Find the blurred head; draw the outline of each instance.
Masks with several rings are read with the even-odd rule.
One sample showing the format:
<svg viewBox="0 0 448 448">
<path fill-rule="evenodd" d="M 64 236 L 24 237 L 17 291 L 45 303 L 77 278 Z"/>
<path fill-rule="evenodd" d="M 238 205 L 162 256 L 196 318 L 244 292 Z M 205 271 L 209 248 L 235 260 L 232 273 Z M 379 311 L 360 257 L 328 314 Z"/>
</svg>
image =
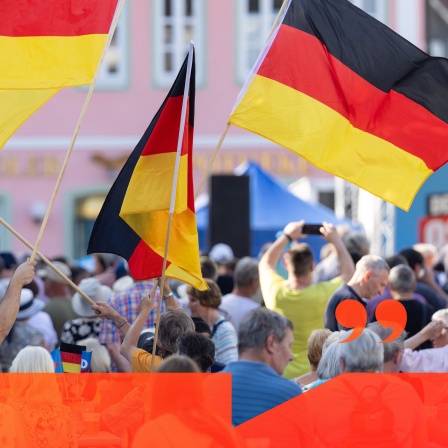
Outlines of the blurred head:
<svg viewBox="0 0 448 448">
<path fill-rule="evenodd" d="M 385 259 L 385 260 L 389 267 L 391 269 L 396 266 L 401 264 L 406 265 L 408 265 L 408 261 L 407 260 L 404 256 L 400 255 L 394 255 Z"/>
<path fill-rule="evenodd" d="M 202 256 L 200 259 L 201 271 L 202 277 L 205 278 L 209 278 L 215 280 L 216 280 L 217 276 L 217 271 L 218 267 L 215 261 L 210 258 L 206 256 Z"/>
<path fill-rule="evenodd" d="M 254 294 L 258 288 L 259 284 L 259 279 L 258 262 L 256 259 L 249 257 L 243 257 L 236 265 L 233 273 L 234 283 L 236 287 L 246 289 L 252 289 Z"/>
<path fill-rule="evenodd" d="M 448 309 L 443 309 L 438 311 L 432 315 L 432 320 L 438 320 L 443 322 L 444 326 L 439 336 L 432 341 L 433 347 L 438 348 L 448 345 Z"/>
<path fill-rule="evenodd" d="M 434 266 L 437 256 L 437 248 L 433 244 L 425 243 L 414 244 L 413 249 L 415 250 L 421 254 L 424 260 L 424 262 L 430 269 Z"/>
<path fill-rule="evenodd" d="M 372 331 L 366 328 L 361 334 L 361 335 L 352 341 L 339 344 L 340 366 L 341 373 L 358 372 L 382 372 L 383 370 L 384 349 L 379 336 Z M 352 334 L 350 330 L 347 334 Z"/>
<path fill-rule="evenodd" d="M 192 317 L 195 327 L 195 332 L 202 334 L 210 338 L 211 338 L 211 334 L 212 332 L 209 325 L 201 318 L 199 317 Z"/>
<path fill-rule="evenodd" d="M 416 283 L 414 273 L 412 269 L 408 266 L 404 265 L 397 265 L 391 269 L 389 277 L 390 287 L 392 294 L 400 296 L 403 295 L 411 295 L 415 289 Z"/>
<path fill-rule="evenodd" d="M 398 337 L 391 341 L 382 344 L 384 351 L 384 357 L 383 359 L 384 365 L 383 372 L 391 372 L 398 373 L 400 369 L 400 366 L 404 349 L 404 342 L 407 335 L 406 331 L 403 331 Z M 386 340 L 393 332 L 393 328 L 387 328 L 381 325 L 377 321 L 369 324 L 367 328 L 379 336 L 382 341 Z"/>
<path fill-rule="evenodd" d="M 330 335 L 331 331 L 327 329 L 317 329 L 312 331 L 308 340 L 307 346 L 308 350 L 308 357 L 312 370 L 316 370 L 320 360 L 322 356 L 322 348 L 325 341 Z"/>
<path fill-rule="evenodd" d="M 356 265 L 355 273 L 350 283 L 354 282 L 358 285 L 360 296 L 367 299 L 370 299 L 378 294 L 382 294 L 388 282 L 389 274 L 389 267 L 382 257 L 371 255 L 366 255 L 361 258 Z"/>
<path fill-rule="evenodd" d="M 350 252 L 357 253 L 363 256 L 369 254 L 370 247 L 370 243 L 365 234 L 361 232 L 354 231 L 350 231 L 343 237 L 343 241 L 349 253 Z"/>
<path fill-rule="evenodd" d="M 187 356 L 196 362 L 202 372 L 207 372 L 213 364 L 215 356 L 215 343 L 209 338 L 199 333 L 193 332 L 188 332 L 183 334 L 178 338 L 177 342 L 178 354 Z"/>
<path fill-rule="evenodd" d="M 86 346 L 86 350 L 92 352 L 91 363 L 91 373 L 109 373 L 111 369 L 111 359 L 108 351 L 105 346 L 100 344 L 98 339 L 94 338 L 87 338 L 77 342 L 77 345 Z"/>
<path fill-rule="evenodd" d="M 258 308 L 245 315 L 240 323 L 238 333 L 238 350 L 240 358 L 243 359 L 247 356 L 265 363 L 269 365 L 281 376 L 285 368 L 288 363 L 293 360 L 293 356 L 291 348 L 294 341 L 292 322 L 287 319 L 278 313 L 262 308 Z"/>
<path fill-rule="evenodd" d="M 298 243 L 293 246 L 289 251 L 285 253 L 284 260 L 289 275 L 296 277 L 302 277 L 310 274 L 314 267 L 314 257 L 311 249 L 308 244 L 304 243 Z"/>
<path fill-rule="evenodd" d="M 193 321 L 181 307 L 176 309 L 168 309 L 161 315 L 160 320 L 158 344 L 163 353 L 163 358 L 177 352 L 177 341 L 180 336 L 181 335 L 189 331 L 194 332 L 195 328 Z"/>
<path fill-rule="evenodd" d="M 10 368 L 10 373 L 54 373 L 54 362 L 47 350 L 42 347 L 32 346 L 28 346 L 19 351 L 19 352 L 14 359 Z"/>
<path fill-rule="evenodd" d="M 95 302 L 107 302 L 113 293 L 111 288 L 100 283 L 98 279 L 91 277 L 80 280 L 79 289 L 83 292 Z M 96 317 L 96 313 L 92 309 L 91 305 L 80 293 L 76 292 L 73 296 L 71 302 L 73 310 L 78 316 L 85 317 Z"/>
<path fill-rule="evenodd" d="M 202 373 L 195 361 L 187 356 L 179 355 L 171 355 L 160 364 L 156 369 L 156 373 Z"/>
<path fill-rule="evenodd" d="M 407 248 L 400 251 L 399 254 L 406 258 L 408 264 L 414 272 L 414 273 L 418 279 L 420 271 L 424 266 L 424 261 L 423 257 L 420 253 L 415 250 L 411 248 Z"/>
<path fill-rule="evenodd" d="M 221 292 L 218 285 L 214 281 L 210 279 L 204 279 L 209 287 L 209 289 L 205 291 L 201 291 L 196 289 L 189 285 L 186 290 L 189 300 L 188 306 L 191 312 L 192 316 L 195 316 L 204 318 L 207 312 L 207 308 L 217 309 L 221 304 Z"/>
<path fill-rule="evenodd" d="M 316 374 L 319 379 L 324 380 L 332 379 L 340 374 L 340 354 L 339 350 L 340 346 L 339 342 L 334 342 L 330 344 L 323 354 L 321 359 L 317 368 Z"/>
</svg>

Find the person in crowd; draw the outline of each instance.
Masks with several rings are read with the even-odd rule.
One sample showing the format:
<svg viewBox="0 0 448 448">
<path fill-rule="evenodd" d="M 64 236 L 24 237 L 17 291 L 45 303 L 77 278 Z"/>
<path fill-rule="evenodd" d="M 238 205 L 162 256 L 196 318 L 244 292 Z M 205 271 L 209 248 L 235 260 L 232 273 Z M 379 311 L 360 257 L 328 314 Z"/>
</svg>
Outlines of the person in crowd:
<svg viewBox="0 0 448 448">
<path fill-rule="evenodd" d="M 39 275 L 44 279 L 45 293 L 49 300 L 44 310 L 44 311 L 50 315 L 58 338 L 60 338 L 65 321 L 66 322 L 79 316 L 74 311 L 71 304 L 70 288 L 66 281 L 49 266 L 45 266 L 43 270 L 39 271 Z M 71 278 L 71 271 L 68 265 L 60 261 L 52 261 L 53 265 L 61 271 L 66 277 Z"/>
<path fill-rule="evenodd" d="M 154 361 L 154 367 L 156 367 L 167 357 L 177 352 L 177 348 L 176 344 L 179 336 L 187 332 L 195 330 L 193 321 L 178 304 L 172 293 L 163 296 L 166 306 L 170 308 L 161 315 L 159 327 L 157 345 L 161 352 L 160 356 L 156 355 Z M 137 348 L 138 340 L 144 325 L 150 313 L 154 308 L 155 304 L 155 291 L 150 295 L 145 295 L 141 300 L 139 306 L 139 314 L 127 332 L 121 347 L 120 352 L 130 362 L 132 372 L 151 372 L 152 354 L 142 349 Z"/>
<path fill-rule="evenodd" d="M 397 337 L 391 341 L 382 343 L 384 349 L 383 360 L 383 372 L 388 373 L 399 373 L 401 362 L 404 351 L 404 343 L 407 336 L 406 331 L 404 331 Z M 376 334 L 383 341 L 390 337 L 390 336 L 394 330 L 393 328 L 387 328 L 381 325 L 377 322 L 371 322 L 367 328 Z"/>
<path fill-rule="evenodd" d="M 364 233 L 357 231 L 351 231 L 346 229 L 345 226 L 339 226 L 337 229 L 342 238 L 344 244 L 347 250 L 351 254 L 356 254 L 360 258 L 365 255 L 369 255 L 370 243 Z M 331 249 L 330 254 L 317 264 L 313 273 L 313 279 L 314 283 L 332 280 L 334 278 L 340 275 L 340 266 L 336 250 L 333 245 L 330 245 Z"/>
<path fill-rule="evenodd" d="M 259 282 L 258 261 L 250 257 L 243 257 L 236 265 L 233 275 L 233 279 L 234 287 L 231 293 L 223 296 L 220 309 L 224 310 L 231 315 L 234 327 L 238 331 L 239 324 L 242 318 L 249 312 L 254 309 L 261 306 L 251 298 L 256 293 L 259 288 Z"/>
<path fill-rule="evenodd" d="M 314 265 L 314 256 L 309 246 L 304 243 L 296 244 L 282 257 L 288 272 L 288 278 L 286 282 L 276 271 L 276 265 L 288 243 L 301 237 L 301 231 L 305 221 L 289 223 L 285 228 L 283 233 L 266 251 L 259 263 L 260 284 L 266 307 L 280 312 L 294 323 L 294 344 L 293 348 L 294 360 L 287 366 L 284 374 L 288 378 L 295 378 L 307 372 L 309 364 L 307 357 L 307 341 L 312 330 L 323 327 L 324 310 L 330 297 L 342 283 L 347 281 L 353 276 L 354 266 L 352 259 L 334 226 L 327 223 L 322 223 L 321 232 L 325 239 L 333 244 L 337 251 L 341 268 L 341 276 L 330 281 L 317 284 L 312 284 L 312 276 Z"/>
<path fill-rule="evenodd" d="M 443 309 L 438 311 L 432 315 L 432 321 L 438 321 L 443 325 L 440 334 L 436 337 L 431 340 L 433 348 L 439 348 L 448 345 L 448 309 Z"/>
<path fill-rule="evenodd" d="M 15 271 L 9 282 L 6 280 L 1 280 L 0 286 L 5 288 L 5 290 L 0 301 L 0 345 L 9 333 L 16 319 L 20 306 L 20 297 L 23 286 L 31 282 L 35 273 L 36 261 L 26 261 L 19 266 Z"/>
<path fill-rule="evenodd" d="M 122 339 L 121 331 L 122 327 L 128 328 L 128 324 L 134 323 L 138 315 L 140 299 L 146 294 L 150 294 L 153 288 L 153 284 L 151 280 L 146 280 L 142 281 L 135 281 L 130 288 L 112 295 L 106 303 L 115 311 L 114 318 L 118 318 L 121 320 L 110 319 L 104 318 L 100 327 L 100 333 L 98 338 L 101 344 L 106 345 L 110 354 L 114 361 L 112 365 L 112 371 L 129 371 L 129 365 L 126 359 L 120 355 L 120 350 Z M 160 298 L 158 291 L 156 291 L 155 300 L 155 310 L 151 310 L 143 327 L 149 329 L 154 328 L 157 311 L 158 302 Z M 101 313 L 101 305 L 94 308 L 97 313 Z M 165 302 L 161 303 L 161 312 L 163 313 L 165 309 Z"/>
<path fill-rule="evenodd" d="M 26 446 L 32 448 L 39 448 L 43 447 L 54 448 L 64 447 L 71 448 L 77 448 L 76 429 L 74 425 L 74 418 L 71 409 L 62 404 L 62 399 L 54 370 L 54 363 L 49 353 L 41 347 L 25 347 L 17 355 L 12 363 L 11 370 L 14 374 L 9 377 L 11 389 L 9 404 L 21 418 L 27 442 Z M 46 375 L 23 375 L 24 373 L 42 373 Z M 17 373 L 22 373 L 22 375 L 15 375 Z"/>
<path fill-rule="evenodd" d="M 392 299 L 392 295 L 391 293 L 389 283 L 384 289 L 382 294 L 375 295 L 372 299 L 368 300 L 366 304 L 366 308 L 368 316 L 368 321 L 371 322 L 375 320 L 375 314 L 377 306 L 383 301 Z M 396 254 L 385 259 L 386 262 L 390 269 L 401 264 L 408 265 L 407 259 L 401 255 Z M 423 304 L 427 304 L 425 298 L 414 291 L 412 295 L 413 298 Z"/>
<path fill-rule="evenodd" d="M 312 331 L 308 340 L 307 346 L 308 350 L 308 357 L 310 365 L 311 371 L 299 377 L 295 378 L 295 380 L 300 386 L 305 386 L 318 380 L 317 373 L 317 369 L 322 356 L 322 349 L 325 342 L 327 338 L 331 335 L 331 331 L 327 329 L 317 329 Z"/>
<path fill-rule="evenodd" d="M 177 345 L 177 354 L 187 356 L 197 363 L 201 372 L 209 372 L 212 365 L 213 365 L 215 356 L 215 345 L 209 337 L 197 332 L 187 332 L 179 336 L 176 343 Z"/>
<path fill-rule="evenodd" d="M 428 305 L 432 307 L 432 312 L 446 308 L 448 303 L 448 296 L 436 282 L 433 271 L 425 265 L 423 256 L 418 252 L 411 248 L 400 250 L 399 254 L 406 258 L 409 266 L 413 271 L 416 279 L 416 285 L 415 292 L 424 297 Z"/>
<path fill-rule="evenodd" d="M 405 265 L 398 265 L 391 269 L 389 277 L 390 287 L 391 293 L 393 298 L 402 304 L 406 311 L 407 317 L 405 330 L 410 338 L 423 329 L 431 321 L 431 309 L 425 304 L 423 304 L 413 298 L 413 294 L 416 284 L 414 273 L 410 267 Z M 430 348 L 430 343 L 420 345 L 418 348 Z"/>
<path fill-rule="evenodd" d="M 115 267 L 120 257 L 116 255 L 107 253 L 94 253 L 95 269 L 95 278 L 102 284 L 111 288 L 117 279 Z"/>
<path fill-rule="evenodd" d="M 437 319 L 432 321 L 418 333 L 414 336 L 405 340 L 405 347 L 400 366 L 400 371 L 407 373 L 448 373 L 448 345 L 441 347 L 418 350 L 414 349 L 427 340 L 436 340 L 444 329 L 445 325 L 443 321 Z"/>
<path fill-rule="evenodd" d="M 220 243 L 213 246 L 208 256 L 217 263 L 217 276 L 215 280 L 223 294 L 227 294 L 231 293 L 234 287 L 233 273 L 238 259 L 234 258 L 234 253 L 231 247 L 226 244 Z M 211 276 L 206 278 L 212 278 Z"/>
<path fill-rule="evenodd" d="M 44 346 L 50 353 L 55 347 L 58 341 L 58 337 L 55 330 L 51 319 L 48 313 L 44 312 L 45 303 L 35 297 L 38 292 L 37 286 L 33 280 L 23 288 L 20 299 L 20 306 L 17 318 L 18 321 L 25 323 L 36 330 L 43 336 Z"/>
<path fill-rule="evenodd" d="M 205 279 L 209 287 L 207 291 L 200 291 L 190 286 L 186 287 L 189 300 L 188 306 L 193 317 L 201 317 L 210 327 L 212 332 L 211 336 L 216 348 L 215 360 L 225 364 L 238 359 L 237 344 L 237 334 L 232 324 L 228 321 L 219 313 L 218 309 L 221 304 L 221 292 L 217 284 L 212 279 Z"/>
<path fill-rule="evenodd" d="M 335 315 L 337 306 L 342 302 L 349 299 L 357 301 L 365 308 L 366 305 L 363 299 L 369 300 L 377 294 L 382 294 L 388 282 L 389 272 L 389 266 L 381 257 L 372 255 L 366 255 L 360 259 L 356 265 L 356 269 L 351 279 L 339 287 L 331 297 L 325 310 L 325 327 L 333 331 L 344 329 L 337 321 Z"/>
<path fill-rule="evenodd" d="M 166 358 L 166 360 L 157 367 L 156 372 L 159 373 L 200 373 L 203 371 L 201 369 L 194 359 L 186 355 L 178 354 L 173 354 Z"/>
<path fill-rule="evenodd" d="M 258 308 L 247 314 L 240 323 L 238 335 L 238 346 L 239 360 L 228 364 L 223 372 L 232 373 L 232 422 L 234 426 L 239 425 L 276 406 L 292 398 L 299 396 L 302 392 L 300 386 L 281 377 L 286 366 L 293 359 L 292 346 L 294 339 L 293 326 L 292 322 L 278 313 L 264 308 Z"/>
<path fill-rule="evenodd" d="M 91 337 L 98 338 L 100 333 L 101 320 L 92 308 L 92 306 L 80 293 L 76 292 L 72 298 L 71 305 L 78 318 L 67 321 L 64 325 L 60 337 L 61 342 L 72 344 L 77 344 L 79 340 Z M 81 280 L 78 286 L 85 294 L 95 302 L 107 302 L 112 294 L 112 290 L 107 286 L 102 285 L 97 278 L 91 277 Z"/>
</svg>

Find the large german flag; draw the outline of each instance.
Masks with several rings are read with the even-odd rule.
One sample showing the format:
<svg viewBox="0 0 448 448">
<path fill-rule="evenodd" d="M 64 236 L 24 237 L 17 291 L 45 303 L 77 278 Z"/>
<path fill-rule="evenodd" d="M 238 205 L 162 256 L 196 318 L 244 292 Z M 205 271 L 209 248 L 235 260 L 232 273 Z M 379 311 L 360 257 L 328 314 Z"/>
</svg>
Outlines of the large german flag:
<svg viewBox="0 0 448 448">
<path fill-rule="evenodd" d="M 343 178 L 408 211 L 416 192 L 427 178 L 448 161 L 448 60 L 441 58 L 432 58 L 385 26 L 345 0 L 290 0 L 282 21 L 265 48 L 241 93 L 228 122 L 265 137 L 297 153 L 321 169 Z"/>
<path fill-rule="evenodd" d="M 0 148 L 23 122 L 62 88 L 90 84 L 93 79 L 109 30 L 116 6 L 118 0 L 3 0 L 1 4 L 0 23 Z"/>
<path fill-rule="evenodd" d="M 89 242 L 87 253 L 104 252 L 117 254 L 128 260 L 131 275 L 138 280 L 161 277 L 163 260 L 168 224 L 171 193 L 173 181 L 180 123 L 184 128 L 175 205 L 169 243 L 166 275 L 183 281 L 203 290 L 208 288 L 201 275 L 198 239 L 194 203 L 194 192 L 192 174 L 192 151 L 194 120 L 195 82 L 195 68 L 193 59 L 185 123 L 181 123 L 181 113 L 187 74 L 187 57 L 168 95 L 140 141 L 130 156 L 111 189 L 96 221 Z"/>
</svg>

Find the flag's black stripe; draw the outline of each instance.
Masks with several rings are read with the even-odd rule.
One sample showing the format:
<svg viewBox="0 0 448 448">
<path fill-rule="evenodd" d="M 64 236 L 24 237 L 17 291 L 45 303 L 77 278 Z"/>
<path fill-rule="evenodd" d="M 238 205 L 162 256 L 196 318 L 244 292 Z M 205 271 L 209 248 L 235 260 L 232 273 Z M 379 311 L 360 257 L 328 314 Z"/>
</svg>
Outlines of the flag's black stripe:
<svg viewBox="0 0 448 448">
<path fill-rule="evenodd" d="M 371 84 L 385 92 L 395 90 L 424 107 L 439 118 L 448 123 L 448 60 L 444 58 L 432 58 L 396 33 L 346 0 L 292 0 L 283 23 L 315 36 L 321 41 L 332 55 Z"/>
</svg>

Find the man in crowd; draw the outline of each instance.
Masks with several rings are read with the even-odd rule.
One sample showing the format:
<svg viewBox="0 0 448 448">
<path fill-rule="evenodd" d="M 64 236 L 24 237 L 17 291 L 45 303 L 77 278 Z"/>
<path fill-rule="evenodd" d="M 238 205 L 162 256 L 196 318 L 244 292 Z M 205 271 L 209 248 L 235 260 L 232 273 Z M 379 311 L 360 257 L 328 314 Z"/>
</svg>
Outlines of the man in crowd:
<svg viewBox="0 0 448 448">
<path fill-rule="evenodd" d="M 356 270 L 352 277 L 348 282 L 343 284 L 331 297 L 325 311 L 325 327 L 333 331 L 346 329 L 337 322 L 335 315 L 337 306 L 342 302 L 349 299 L 359 302 L 362 306 L 366 306 L 363 299 L 370 299 L 377 294 L 382 294 L 388 282 L 389 272 L 389 267 L 385 261 L 379 256 L 368 255 L 361 258 L 356 265 Z"/>
<path fill-rule="evenodd" d="M 230 314 L 235 328 L 238 331 L 239 324 L 242 318 L 250 311 L 261 306 L 251 298 L 257 291 L 259 287 L 259 282 L 258 261 L 250 257 L 244 257 L 237 263 L 233 274 L 234 286 L 232 293 L 223 296 L 220 308 Z"/>
<path fill-rule="evenodd" d="M 296 384 L 281 377 L 287 364 L 293 359 L 292 346 L 294 338 L 293 331 L 293 324 L 289 320 L 277 313 L 263 308 L 259 308 L 247 314 L 240 323 L 238 335 L 238 346 L 239 360 L 229 363 L 222 372 L 232 374 L 232 421 L 234 426 L 239 425 L 288 400 L 301 394 L 301 388 Z"/>
<path fill-rule="evenodd" d="M 283 233 L 268 249 L 260 261 L 259 268 L 261 288 L 266 307 L 279 312 L 294 323 L 294 343 L 293 348 L 294 360 L 286 367 L 285 374 L 286 378 L 295 378 L 307 372 L 309 368 L 309 364 L 307 356 L 307 341 L 312 331 L 317 328 L 322 328 L 325 308 L 330 297 L 341 284 L 347 281 L 353 276 L 354 266 L 352 259 L 334 226 L 324 222 L 320 230 L 325 239 L 335 247 L 341 268 L 341 276 L 329 281 L 316 284 L 311 283 L 314 266 L 314 256 L 309 246 L 304 243 L 296 244 L 284 255 L 283 260 L 287 268 L 288 276 L 286 282 L 276 271 L 276 265 L 288 243 L 302 237 L 301 231 L 305 221 L 290 223 L 286 226 Z"/>
<path fill-rule="evenodd" d="M 0 344 L 1 344 L 10 331 L 14 323 L 20 307 L 20 297 L 23 286 L 31 282 L 34 276 L 36 261 L 26 261 L 17 268 L 12 276 L 4 296 L 0 303 Z"/>
</svg>

